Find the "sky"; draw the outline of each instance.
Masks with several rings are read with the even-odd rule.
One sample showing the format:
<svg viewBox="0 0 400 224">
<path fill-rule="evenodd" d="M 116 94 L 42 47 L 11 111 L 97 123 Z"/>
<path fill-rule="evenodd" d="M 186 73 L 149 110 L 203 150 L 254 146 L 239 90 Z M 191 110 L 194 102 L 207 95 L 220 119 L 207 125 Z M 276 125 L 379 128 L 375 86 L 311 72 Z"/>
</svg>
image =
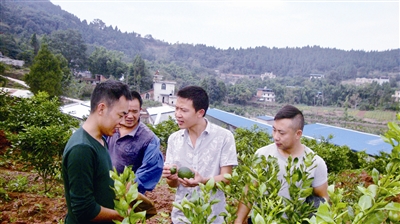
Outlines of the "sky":
<svg viewBox="0 0 400 224">
<path fill-rule="evenodd" d="M 273 48 L 316 46 L 346 50 L 382 51 L 400 48 L 399 0 L 384 1 L 360 0 L 343 1 L 339 0 L 323 1 L 290 1 L 286 0 L 260 1 L 196 0 L 176 1 L 154 0 L 141 1 L 137 0 L 50 0 L 53 4 L 58 5 L 64 10 L 89 23 L 96 19 L 100 19 L 108 26 L 118 27 L 122 32 L 135 32 L 143 37 L 149 34 L 155 39 L 170 43 L 203 44 L 221 49 L 236 48 L 253 48 L 262 46 Z"/>
</svg>

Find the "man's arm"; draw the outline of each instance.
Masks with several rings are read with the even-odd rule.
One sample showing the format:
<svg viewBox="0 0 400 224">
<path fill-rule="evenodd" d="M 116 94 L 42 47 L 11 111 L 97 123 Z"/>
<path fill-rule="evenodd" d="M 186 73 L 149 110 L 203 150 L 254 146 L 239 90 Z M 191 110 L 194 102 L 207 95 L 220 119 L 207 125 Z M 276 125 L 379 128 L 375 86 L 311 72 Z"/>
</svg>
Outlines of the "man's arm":
<svg viewBox="0 0 400 224">
<path fill-rule="evenodd" d="M 327 189 L 328 189 L 328 184 L 326 181 L 325 183 L 317 187 L 314 187 L 313 190 L 313 194 L 316 196 L 325 198 L 326 201 L 329 201 L 329 197 Z"/>
<path fill-rule="evenodd" d="M 247 206 L 241 202 L 239 202 L 238 207 L 237 214 L 236 212 L 237 217 L 234 222 L 234 224 L 241 224 L 245 222 L 248 218 L 248 215 L 250 211 L 252 206 L 250 204 Z"/>
<path fill-rule="evenodd" d="M 115 220 L 122 221 L 123 219 L 123 217 L 119 215 L 119 213 L 115 210 L 114 210 L 101 206 L 101 209 L 99 214 L 93 219 L 90 221 L 97 222 L 101 222 Z"/>
<path fill-rule="evenodd" d="M 163 167 L 164 163 L 163 156 L 160 150 L 160 140 L 155 136 L 147 147 L 145 151 L 144 157 L 141 165 L 136 172 L 136 181 L 138 184 L 140 192 L 149 191 L 153 190 L 159 181 L 163 171 Z"/>
</svg>

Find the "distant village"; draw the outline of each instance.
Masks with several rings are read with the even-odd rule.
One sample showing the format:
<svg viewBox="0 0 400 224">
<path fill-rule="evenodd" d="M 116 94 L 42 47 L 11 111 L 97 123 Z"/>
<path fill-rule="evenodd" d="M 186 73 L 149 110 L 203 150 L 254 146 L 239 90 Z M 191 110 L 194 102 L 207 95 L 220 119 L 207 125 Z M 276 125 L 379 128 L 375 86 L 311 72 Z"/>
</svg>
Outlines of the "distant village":
<svg viewBox="0 0 400 224">
<path fill-rule="evenodd" d="M 334 137 L 330 142 L 336 145 L 343 146 L 345 145 L 354 151 L 361 151 L 365 150 L 368 155 L 378 155 L 381 151 L 388 152 L 391 150 L 391 145 L 383 141 L 380 136 L 338 127 L 317 123 L 315 124 L 306 124 L 304 130 L 303 137 L 320 140 L 328 139 L 333 133 Z M 141 112 L 141 121 L 148 124 L 156 125 L 169 119 L 175 119 L 175 107 L 176 99 L 175 90 L 176 82 L 163 80 L 161 75 L 154 75 L 153 89 L 147 92 L 141 93 L 143 99 L 158 101 L 162 103 L 162 106 L 146 108 Z M 272 129 L 273 117 L 265 116 L 258 116 L 257 118 L 251 119 L 213 108 L 210 108 L 207 112 L 207 118 L 211 121 L 228 129 L 233 131 L 237 128 L 251 128 L 255 125 L 263 129 L 271 135 Z M 60 108 L 62 112 L 70 115 L 82 121 L 89 115 L 90 107 L 90 101 L 83 101 L 76 99 L 65 98 L 70 102 Z M 275 102 L 275 95 L 273 90 L 266 88 L 257 89 L 257 95 L 258 101 Z M 22 90 L 6 88 L 1 89 L 13 96 L 20 97 L 31 97 L 34 95 L 28 90 Z M 105 78 L 101 76 L 96 76 L 96 80 L 86 77 L 82 79 L 95 85 Z M 259 76 L 252 76 L 252 78 L 276 78 L 272 73 L 266 73 Z M 232 82 L 239 78 L 250 78 L 248 77 L 241 77 L 237 75 L 223 75 Z M 323 75 L 313 74 L 309 78 L 324 78 Z M 370 79 L 360 79 L 360 82 L 370 82 Z M 22 81 L 14 80 L 21 84 L 27 86 Z M 395 91 L 398 99 L 400 96 L 399 91 Z M 383 83 L 389 80 L 378 79 Z"/>
</svg>

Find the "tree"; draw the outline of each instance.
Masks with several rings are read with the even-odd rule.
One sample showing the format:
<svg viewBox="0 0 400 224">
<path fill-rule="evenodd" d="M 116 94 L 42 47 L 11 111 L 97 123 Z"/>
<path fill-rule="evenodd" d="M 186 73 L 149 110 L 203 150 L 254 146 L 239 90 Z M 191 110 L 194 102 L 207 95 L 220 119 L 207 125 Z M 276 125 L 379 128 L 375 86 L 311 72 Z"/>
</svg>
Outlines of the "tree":
<svg viewBox="0 0 400 224">
<path fill-rule="evenodd" d="M 30 87 L 30 90 L 36 95 L 40 91 L 44 91 L 48 93 L 51 97 L 56 96 L 60 96 L 62 92 L 61 85 L 63 73 L 60 67 L 60 62 L 48 49 L 47 44 L 43 44 L 34 60 L 33 64 L 29 73 L 24 78 L 26 82 Z"/>
<path fill-rule="evenodd" d="M 109 57 L 107 50 L 103 47 L 96 47 L 94 51 L 89 57 L 89 71 L 93 74 L 91 75 L 101 74 L 107 78 L 109 77 L 107 67 L 107 61 L 110 60 Z"/>
<path fill-rule="evenodd" d="M 36 36 L 36 33 L 35 33 L 31 36 L 31 40 L 30 43 L 33 49 L 34 56 L 36 56 L 37 55 L 40 48 L 39 42 Z"/>
<path fill-rule="evenodd" d="M 136 55 L 136 56 L 133 62 L 132 66 L 130 66 L 128 73 L 127 82 L 129 86 L 133 89 L 139 92 L 142 90 L 147 90 L 151 89 L 152 83 L 152 78 L 149 71 L 148 70 L 144 61 L 141 57 L 140 55 Z"/>
<path fill-rule="evenodd" d="M 53 52 L 62 54 L 66 58 L 68 62 L 68 66 L 72 69 L 83 69 L 85 65 L 87 60 L 86 51 L 87 48 L 81 34 L 76 30 L 68 29 L 70 30 L 59 30 L 55 31 L 49 36 L 48 43 L 49 48 Z"/>
<path fill-rule="evenodd" d="M 21 51 L 16 40 L 15 40 L 14 36 L 13 36 L 9 34 L 0 34 L 0 52 L 5 55 L 11 58 L 16 59 L 18 54 L 21 52 Z"/>
<path fill-rule="evenodd" d="M 0 63 L 0 81 L 0 86 L 4 87 L 8 83 L 8 79 L 2 76 L 1 75 L 4 74 L 4 73 L 6 69 L 5 65 L 2 63 Z"/>
<path fill-rule="evenodd" d="M 216 77 L 209 77 L 204 79 L 203 79 L 200 85 L 200 86 L 206 90 L 208 94 L 210 99 L 210 103 L 215 103 L 223 101 L 225 97 L 226 93 L 226 87 L 224 83 L 222 81 L 218 82 L 217 81 L 215 78 Z"/>
</svg>

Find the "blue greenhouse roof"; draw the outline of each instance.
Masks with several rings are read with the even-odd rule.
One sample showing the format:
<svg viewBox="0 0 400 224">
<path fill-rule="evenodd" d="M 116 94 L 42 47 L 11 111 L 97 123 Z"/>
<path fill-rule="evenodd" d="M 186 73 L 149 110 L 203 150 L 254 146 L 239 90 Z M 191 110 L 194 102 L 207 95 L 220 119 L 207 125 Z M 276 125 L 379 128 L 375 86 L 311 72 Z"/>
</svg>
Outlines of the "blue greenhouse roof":
<svg viewBox="0 0 400 224">
<path fill-rule="evenodd" d="M 273 121 L 274 120 L 274 116 L 270 116 L 264 115 L 263 116 L 259 116 L 256 118 L 261 119 L 267 121 Z"/>
<path fill-rule="evenodd" d="M 328 142 L 341 146 L 347 145 L 351 150 L 356 151 L 361 151 L 365 150 L 367 154 L 372 155 L 379 155 L 379 152 L 382 151 L 388 153 L 390 153 L 392 149 L 392 146 L 382 140 L 381 136 L 347 129 L 328 125 L 318 123 L 314 124 L 309 124 L 304 126 L 303 136 L 316 139 L 322 139 L 320 138 L 328 139 L 328 135 L 333 135 L 333 138 Z"/>
<path fill-rule="evenodd" d="M 261 129 L 266 129 L 269 135 L 270 134 L 272 133 L 272 126 L 249 119 L 235 114 L 223 111 L 218 109 L 211 108 L 207 110 L 207 115 L 212 117 L 223 122 L 233 126 L 237 128 L 243 128 L 250 129 L 254 127 L 254 125 L 256 125 Z"/>
</svg>

